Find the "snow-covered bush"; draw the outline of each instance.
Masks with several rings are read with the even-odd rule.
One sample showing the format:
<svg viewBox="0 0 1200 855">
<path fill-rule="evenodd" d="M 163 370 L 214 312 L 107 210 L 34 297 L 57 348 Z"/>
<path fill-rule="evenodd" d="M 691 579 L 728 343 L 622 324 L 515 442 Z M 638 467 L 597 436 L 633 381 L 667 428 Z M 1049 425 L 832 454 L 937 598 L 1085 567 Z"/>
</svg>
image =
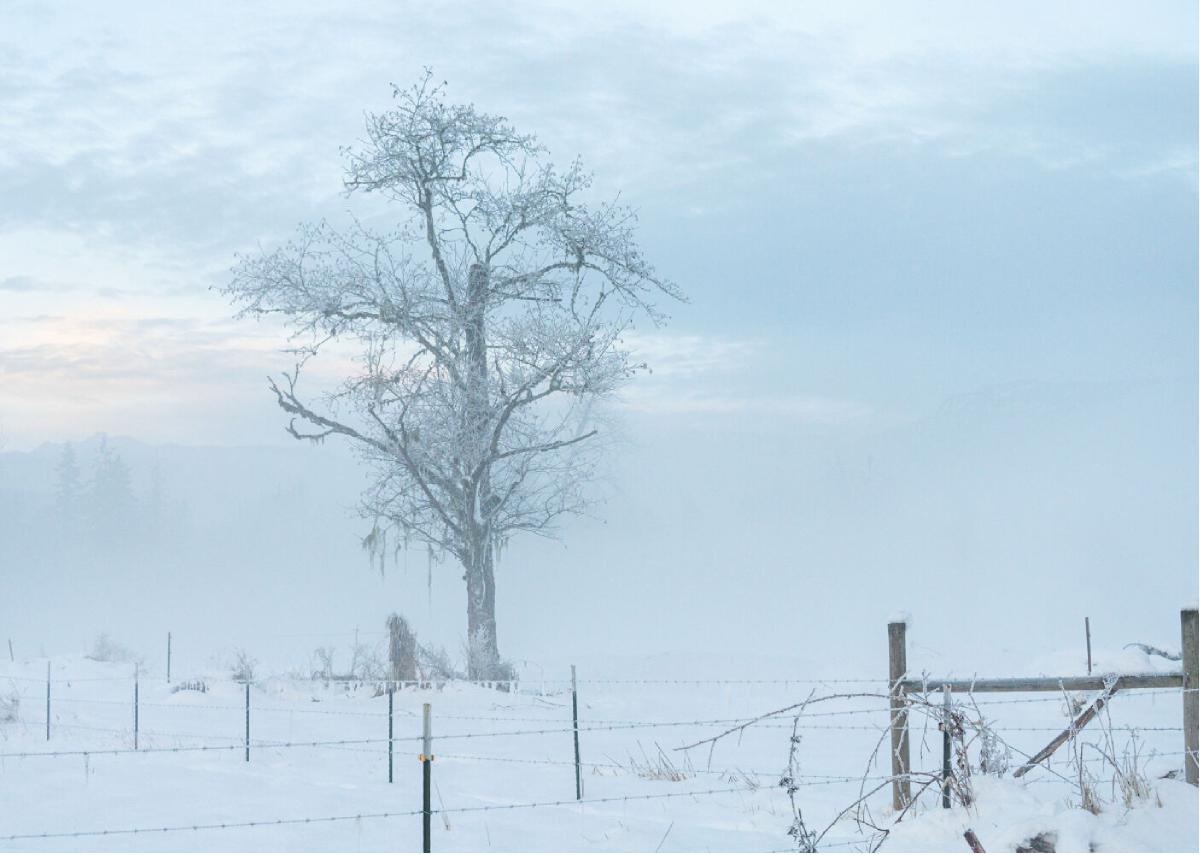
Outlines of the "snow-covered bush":
<svg viewBox="0 0 1200 855">
<path fill-rule="evenodd" d="M 173 694 L 186 691 L 192 691 L 202 693 L 208 693 L 208 688 L 207 683 L 201 679 L 193 679 L 174 684 L 169 691 Z"/>
<path fill-rule="evenodd" d="M 415 680 L 417 676 L 418 661 L 418 645 L 416 637 L 405 618 L 393 612 L 388 618 L 386 623 L 389 639 L 389 678 L 396 681 Z"/>
<path fill-rule="evenodd" d="M 255 668 L 258 662 L 250 656 L 244 649 L 239 648 L 234 651 L 229 667 L 231 672 L 232 679 L 239 682 L 251 682 L 254 678 Z"/>
<path fill-rule="evenodd" d="M 385 680 L 388 675 L 388 670 L 378 648 L 363 644 L 358 644 L 351 649 L 350 674 L 354 679 L 365 681 Z"/>
<path fill-rule="evenodd" d="M 102 632 L 94 639 L 91 651 L 84 658 L 99 662 L 129 662 L 136 661 L 134 654 L 127 648 L 115 641 L 106 633 Z"/>
<path fill-rule="evenodd" d="M 456 667 L 451 657 L 444 647 L 426 647 L 418 644 L 417 658 L 419 670 L 424 679 L 446 680 L 463 678 L 463 674 Z"/>
<path fill-rule="evenodd" d="M 331 646 L 323 646 L 315 649 L 311 655 L 312 665 L 310 671 L 312 679 L 332 679 L 334 675 L 334 663 L 335 649 Z"/>
</svg>

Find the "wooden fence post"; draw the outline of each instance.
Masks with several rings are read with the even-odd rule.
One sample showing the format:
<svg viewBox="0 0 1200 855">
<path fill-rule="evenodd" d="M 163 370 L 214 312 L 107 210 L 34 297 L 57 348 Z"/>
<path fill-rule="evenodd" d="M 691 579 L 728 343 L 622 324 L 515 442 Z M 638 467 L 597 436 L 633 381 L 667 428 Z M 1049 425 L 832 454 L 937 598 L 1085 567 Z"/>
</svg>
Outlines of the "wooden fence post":
<svg viewBox="0 0 1200 855">
<path fill-rule="evenodd" d="M 906 674 L 906 624 L 903 620 L 888 623 L 889 659 L 889 680 L 893 787 L 893 806 L 898 811 L 903 810 L 911 799 L 911 789 L 909 780 L 910 758 L 907 705 L 904 691 L 900 684 Z"/>
<path fill-rule="evenodd" d="M 1183 721 L 1185 745 L 1185 780 L 1194 786 L 1200 784 L 1200 770 L 1198 766 L 1198 753 L 1200 749 L 1200 698 L 1197 693 L 1200 686 L 1200 665 L 1198 661 L 1198 612 L 1195 607 L 1181 610 L 1181 668 L 1183 675 L 1182 687 L 1183 703 Z"/>
<path fill-rule="evenodd" d="M 1091 675 L 1093 670 L 1091 637 L 1090 628 L 1090 618 L 1085 616 L 1085 631 L 1086 641 L 1087 663 L 1087 674 Z"/>
</svg>

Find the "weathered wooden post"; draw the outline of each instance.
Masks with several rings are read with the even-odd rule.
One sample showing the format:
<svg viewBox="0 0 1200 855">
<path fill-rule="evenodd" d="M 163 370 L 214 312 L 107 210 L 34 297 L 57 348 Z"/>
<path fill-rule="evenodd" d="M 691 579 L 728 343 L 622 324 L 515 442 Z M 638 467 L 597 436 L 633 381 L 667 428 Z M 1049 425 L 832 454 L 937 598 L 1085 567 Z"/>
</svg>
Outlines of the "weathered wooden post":
<svg viewBox="0 0 1200 855">
<path fill-rule="evenodd" d="M 1185 780 L 1192 785 L 1200 785 L 1200 770 L 1198 766 L 1198 753 L 1200 749 L 1200 695 L 1200 665 L 1198 661 L 1198 612 L 1195 607 L 1181 610 L 1181 656 L 1184 737 L 1185 741 Z"/>
<path fill-rule="evenodd" d="M 901 682 L 906 674 L 906 622 L 901 620 L 888 623 L 889 657 L 889 681 L 893 788 L 893 806 L 898 811 L 903 810 L 911 799 L 911 789 L 909 780 L 910 762 L 907 704 Z"/>
<path fill-rule="evenodd" d="M 1085 616 L 1085 632 L 1086 640 L 1087 662 L 1087 674 L 1091 675 L 1093 670 L 1092 657 L 1092 652 L 1090 626 L 1090 618 Z"/>
</svg>

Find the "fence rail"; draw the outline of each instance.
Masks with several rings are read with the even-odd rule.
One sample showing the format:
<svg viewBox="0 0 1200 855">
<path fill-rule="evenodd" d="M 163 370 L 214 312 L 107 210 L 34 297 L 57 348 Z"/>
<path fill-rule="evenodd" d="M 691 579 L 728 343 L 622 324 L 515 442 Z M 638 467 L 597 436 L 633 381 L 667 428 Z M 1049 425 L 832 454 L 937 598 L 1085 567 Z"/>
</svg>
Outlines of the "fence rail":
<svg viewBox="0 0 1200 855">
<path fill-rule="evenodd" d="M 954 693 L 1044 692 L 1049 691 L 1102 691 L 1115 684 L 1120 689 L 1180 688 L 1184 683 L 1184 674 L 1179 672 L 1112 675 L 1017 678 L 933 678 L 900 680 L 897 685 L 900 691 L 908 693 L 939 692 L 947 688 Z"/>
<path fill-rule="evenodd" d="M 1186 782 L 1200 786 L 1200 696 L 1200 645 L 1198 641 L 1198 611 L 1194 607 L 1180 611 L 1181 653 L 1181 670 L 1177 672 L 1049 677 L 975 678 L 912 678 L 908 676 L 907 653 L 907 624 L 902 620 L 889 622 L 887 629 L 889 673 L 891 760 L 893 779 L 893 808 L 898 811 L 904 811 L 912 800 L 910 781 L 912 777 L 908 719 L 911 694 L 944 693 L 948 719 L 951 693 L 1096 691 L 1102 693 L 1064 730 L 1057 728 L 1060 735 L 1013 774 L 1019 777 L 1042 762 L 1092 720 L 1113 696 L 1122 690 L 1176 688 L 1182 697 L 1182 729 L 1184 737 L 1184 768 Z M 944 776 L 949 780 L 950 742 L 948 734 L 944 739 Z"/>
</svg>

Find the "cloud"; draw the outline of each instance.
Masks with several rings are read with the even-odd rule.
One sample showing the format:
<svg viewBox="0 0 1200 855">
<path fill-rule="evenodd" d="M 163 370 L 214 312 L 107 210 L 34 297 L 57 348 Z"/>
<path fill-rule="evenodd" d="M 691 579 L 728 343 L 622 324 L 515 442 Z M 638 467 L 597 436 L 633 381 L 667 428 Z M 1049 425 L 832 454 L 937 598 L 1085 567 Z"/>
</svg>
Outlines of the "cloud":
<svg viewBox="0 0 1200 855">
<path fill-rule="evenodd" d="M 21 292 L 25 293 L 39 291 L 57 291 L 62 290 L 62 286 L 55 285 L 26 276 L 10 276 L 0 280 L 0 291 Z"/>
<path fill-rule="evenodd" d="M 673 231 L 676 268 L 704 256 L 693 277 L 724 293 L 747 293 L 735 310 L 762 319 L 770 310 L 750 308 L 779 281 L 800 283 L 768 305 L 870 315 L 913 302 L 910 283 L 877 280 L 864 257 L 899 271 L 925 271 L 910 254 L 928 226 L 898 200 L 917 195 L 941 212 L 972 200 L 938 200 L 962 173 L 925 174 L 942 163 L 964 163 L 977 175 L 1002 158 L 1032 185 L 1049 171 L 1076 170 L 1108 188 L 1112 180 L 1152 185 L 1196 177 L 1195 8 L 1161 3 L 1151 12 L 1124 4 L 848 4 L 608 3 L 600 7 L 532 1 L 471 5 L 367 2 L 348 9 L 313 3 L 212 4 L 183 14 L 173 7 L 115 0 L 100 14 L 86 1 L 49 11 L 36 1 L 9 4 L 0 42 L 0 248 L 6 266 L 0 289 L 20 317 L 53 316 L 64 320 L 5 326 L 4 371 L 17 371 L 26 394 L 49 401 L 50 382 L 86 376 L 116 396 L 143 371 L 149 389 L 197 383 L 207 396 L 246 365 L 278 365 L 278 340 L 247 342 L 243 329 L 215 322 L 231 311 L 208 287 L 225 281 L 235 252 L 284 239 L 297 223 L 353 208 L 368 220 L 390 216 L 371 198 L 343 199 L 339 148 L 362 136 L 362 111 L 387 108 L 390 80 L 405 85 L 431 64 L 456 99 L 469 100 L 539 134 L 559 162 L 580 154 L 597 172 L 597 192 L 656 210 Z M 636 405 L 663 412 L 770 412 L 817 420 L 860 418 L 863 406 L 769 369 L 779 330 L 754 337 L 631 335 L 629 343 L 655 372 L 638 383 L 656 397 Z M 928 225 L 941 241 L 917 261 L 971 256 L 962 271 L 986 276 L 979 253 L 1007 239 L 1003 210 L 976 235 Z M 806 240 L 815 245 L 781 272 L 777 248 Z M 189 327 L 132 323 L 136 317 L 214 319 Z M 112 314 L 120 301 L 124 320 L 103 330 L 86 322 Z M 913 149 L 915 179 L 895 169 Z M 896 223 L 872 221 L 873 212 L 895 207 Z M 710 328 L 735 322 L 709 316 Z"/>
<path fill-rule="evenodd" d="M 879 416 L 873 408 L 859 402 L 782 390 L 769 363 L 779 355 L 765 340 L 661 331 L 626 335 L 624 343 L 638 359 L 645 359 L 651 372 L 638 377 L 621 392 L 617 406 L 629 412 L 660 415 L 772 416 L 815 425 L 865 424 Z"/>
<path fill-rule="evenodd" d="M 184 21 L 166 9 L 150 14 L 143 4 L 114 4 L 105 21 L 81 11 L 48 20 L 37 6 L 19 6 L 8 17 L 8 37 L 0 36 L 0 82 L 6 105 L 0 130 L 0 222 L 109 229 L 120 240 L 171 239 L 175 250 L 216 255 L 287 230 L 294 222 L 340 206 L 340 147 L 362 136 L 361 110 L 386 107 L 389 78 L 406 84 L 428 63 L 451 82 L 450 94 L 511 115 L 523 127 L 538 131 L 562 160 L 579 153 L 601 173 L 603 187 L 645 194 L 687 186 L 690 207 L 712 206 L 722 193 L 704 189 L 707 176 L 721 176 L 720 186 L 768 178 L 808 144 L 835 139 L 854 145 L 935 145 L 950 153 L 998 149 L 1048 165 L 1087 163 L 1126 174 L 1148 168 L 1194 168 L 1194 88 L 1173 78 L 1195 77 L 1195 48 L 1175 27 L 1195 13 L 1166 6 L 1157 17 L 1113 6 L 975 6 L 967 13 L 941 4 L 910 15 L 885 4 L 847 4 L 847 10 L 752 4 L 734 14 L 715 5 L 620 4 L 599 14 L 584 7 L 528 2 L 470 7 L 368 4 L 350 12 L 320 7 L 217 5 Z M 1174 93 L 1171 100 L 1147 100 L 1145 92 Z M 1160 118 L 1178 114 L 1179 122 L 1166 128 Z"/>
<path fill-rule="evenodd" d="M 858 402 L 817 397 L 726 396 L 686 393 L 669 395 L 634 392 L 623 399 L 623 407 L 632 412 L 667 415 L 699 415 L 753 417 L 777 417 L 812 425 L 858 425 L 871 423 L 878 414 L 872 407 Z"/>
<path fill-rule="evenodd" d="M 20 275 L 0 279 L 0 290 L 16 294 L 39 295 L 59 295 L 87 290 L 92 295 L 109 299 L 120 299 L 137 293 L 131 290 L 101 285 L 94 283 L 87 284 L 80 282 L 50 281 L 32 276 Z"/>
<path fill-rule="evenodd" d="M 684 379 L 723 372 L 734 373 L 744 369 L 761 347 L 761 342 L 721 336 L 707 336 L 666 332 L 642 333 L 634 331 L 626 334 L 622 345 L 629 349 L 636 359 L 645 361 L 651 373 L 660 379 Z"/>
</svg>

